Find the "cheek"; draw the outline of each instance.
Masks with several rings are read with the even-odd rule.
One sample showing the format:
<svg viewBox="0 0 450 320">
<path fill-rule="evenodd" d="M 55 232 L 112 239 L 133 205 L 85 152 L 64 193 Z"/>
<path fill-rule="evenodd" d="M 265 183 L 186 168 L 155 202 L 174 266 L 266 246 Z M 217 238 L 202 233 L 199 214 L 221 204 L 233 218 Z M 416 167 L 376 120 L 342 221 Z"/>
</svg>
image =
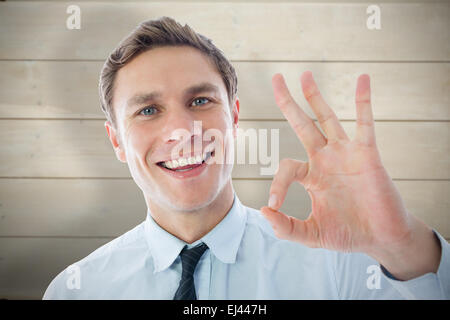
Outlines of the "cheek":
<svg viewBox="0 0 450 320">
<path fill-rule="evenodd" d="M 231 165 L 234 161 L 234 143 L 233 128 L 230 122 L 225 119 L 221 121 L 216 122 L 209 127 L 208 135 L 205 134 L 204 139 L 213 143 L 216 149 L 216 154 L 215 152 L 213 163 L 220 165 L 219 168 L 223 165 Z"/>
<path fill-rule="evenodd" d="M 232 128 L 233 124 L 231 117 L 230 111 L 228 106 L 224 106 L 219 110 L 217 110 L 209 115 L 207 119 L 205 119 L 205 122 L 208 123 L 208 128 L 212 128 L 217 129 L 224 132 L 225 133 L 227 129 L 229 130 Z"/>
<path fill-rule="evenodd" d="M 149 153 L 154 142 L 155 135 L 151 134 L 154 130 L 148 124 L 142 123 L 137 123 L 130 125 L 127 129 L 125 138 L 128 152 L 129 153 L 137 155 L 137 156 L 142 155 Z"/>
</svg>

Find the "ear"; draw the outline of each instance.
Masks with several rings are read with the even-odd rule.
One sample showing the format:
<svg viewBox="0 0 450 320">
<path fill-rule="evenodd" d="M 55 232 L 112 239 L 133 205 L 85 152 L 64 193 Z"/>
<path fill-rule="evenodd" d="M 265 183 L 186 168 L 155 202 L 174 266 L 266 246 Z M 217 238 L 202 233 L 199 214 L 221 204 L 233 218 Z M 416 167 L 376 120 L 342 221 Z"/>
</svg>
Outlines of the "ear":
<svg viewBox="0 0 450 320">
<path fill-rule="evenodd" d="M 236 99 L 232 109 L 233 128 L 233 134 L 235 139 L 237 135 L 238 124 L 239 118 L 239 109 L 240 111 L 239 99 L 237 96 Z"/>
<path fill-rule="evenodd" d="M 124 163 L 127 163 L 126 156 L 124 151 L 121 145 L 120 145 L 117 133 L 112 124 L 108 121 L 107 120 L 104 124 L 109 138 L 112 144 L 115 153 L 118 160 Z"/>
</svg>

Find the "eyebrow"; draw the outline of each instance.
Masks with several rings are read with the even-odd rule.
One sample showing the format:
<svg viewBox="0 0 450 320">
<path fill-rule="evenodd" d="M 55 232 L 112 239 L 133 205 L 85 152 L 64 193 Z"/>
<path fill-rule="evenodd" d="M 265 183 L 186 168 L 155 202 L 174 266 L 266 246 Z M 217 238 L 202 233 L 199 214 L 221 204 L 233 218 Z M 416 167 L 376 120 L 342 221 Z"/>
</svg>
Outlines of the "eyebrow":
<svg viewBox="0 0 450 320">
<path fill-rule="evenodd" d="M 203 82 L 189 87 L 184 90 L 183 95 L 184 97 L 189 96 L 195 95 L 204 92 L 210 92 L 219 94 L 220 91 L 218 86 L 208 82 Z M 136 94 L 127 101 L 126 109 L 127 109 L 133 106 L 140 105 L 159 98 L 163 95 L 160 91 L 152 91 L 154 92 Z"/>
</svg>

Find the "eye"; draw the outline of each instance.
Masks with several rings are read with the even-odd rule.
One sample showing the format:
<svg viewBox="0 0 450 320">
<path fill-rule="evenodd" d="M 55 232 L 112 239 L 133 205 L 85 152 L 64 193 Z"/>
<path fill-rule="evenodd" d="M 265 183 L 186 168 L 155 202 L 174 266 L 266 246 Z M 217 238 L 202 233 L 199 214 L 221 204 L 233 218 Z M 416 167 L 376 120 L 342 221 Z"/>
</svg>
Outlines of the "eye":
<svg viewBox="0 0 450 320">
<path fill-rule="evenodd" d="M 194 103 L 200 103 L 200 105 L 202 105 L 210 101 L 208 98 L 204 97 L 198 97 L 200 98 L 196 98 L 191 102 Z M 202 101 L 206 101 L 205 100 L 207 101 L 205 103 L 201 103 Z"/>
<path fill-rule="evenodd" d="M 153 115 L 157 112 L 157 109 L 154 107 L 146 107 L 140 111 L 139 114 L 146 115 L 146 116 Z"/>
</svg>

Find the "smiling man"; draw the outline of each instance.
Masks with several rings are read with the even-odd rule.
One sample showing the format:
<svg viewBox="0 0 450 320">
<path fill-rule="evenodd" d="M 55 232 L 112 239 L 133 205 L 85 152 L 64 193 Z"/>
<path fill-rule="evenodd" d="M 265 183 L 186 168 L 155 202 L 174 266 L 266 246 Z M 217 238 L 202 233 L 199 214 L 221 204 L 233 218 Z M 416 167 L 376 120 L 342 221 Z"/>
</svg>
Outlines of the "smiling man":
<svg viewBox="0 0 450 320">
<path fill-rule="evenodd" d="M 370 100 L 370 84 L 368 75 L 359 76 L 356 93 L 357 132 L 354 141 L 348 138 L 332 109 L 324 102 L 310 72 L 304 72 L 300 78 L 303 92 L 324 131 L 324 136 L 292 98 L 281 75 L 277 73 L 272 79 L 276 102 L 307 151 L 309 162 L 287 159 L 281 161 L 270 190 L 269 205 L 259 211 L 242 205 L 233 189 L 231 177 L 232 165 L 224 160 L 232 152 L 238 124 L 239 104 L 235 71 L 223 54 L 205 37 L 168 17 L 141 23 L 112 53 L 103 67 L 100 79 L 100 92 L 103 110 L 107 118 L 105 128 L 119 161 L 127 163 L 132 177 L 143 193 L 148 209 L 145 221 L 92 253 L 60 273 L 45 291 L 44 299 L 364 299 L 450 299 L 450 246 L 441 236 L 408 212 L 398 192 L 383 166 L 377 149 Z M 312 198 L 312 212 L 307 220 L 301 221 L 279 212 L 289 186 L 294 181 L 300 182 Z M 211 132 L 224 139 L 204 139 Z M 75 276 L 78 286 L 70 285 Z M 196 128 L 195 123 L 201 123 L 201 129 Z M 188 134 L 179 135 L 180 129 Z"/>
<path fill-rule="evenodd" d="M 189 243 L 199 239 L 215 226 L 224 217 L 231 207 L 234 195 L 230 177 L 232 165 L 219 161 L 212 165 L 206 163 L 211 153 L 211 148 L 214 144 L 203 139 L 203 131 L 218 130 L 225 136 L 230 129 L 237 126 L 238 112 L 238 103 L 230 109 L 227 91 L 221 76 L 207 55 L 192 47 L 169 46 L 154 48 L 138 55 L 117 72 L 112 103 L 117 116 L 117 131 L 109 121 L 105 124 L 119 160 L 128 164 L 132 177 L 144 194 L 149 209 L 154 220 L 166 231 Z M 192 154 L 173 155 L 173 150 L 181 143 L 192 145 Z M 181 140 L 177 134 L 180 128 L 192 133 L 192 138 Z M 201 122 L 201 130 L 198 134 L 194 134 L 194 121 Z M 201 148 L 193 148 L 200 144 Z"/>
</svg>

